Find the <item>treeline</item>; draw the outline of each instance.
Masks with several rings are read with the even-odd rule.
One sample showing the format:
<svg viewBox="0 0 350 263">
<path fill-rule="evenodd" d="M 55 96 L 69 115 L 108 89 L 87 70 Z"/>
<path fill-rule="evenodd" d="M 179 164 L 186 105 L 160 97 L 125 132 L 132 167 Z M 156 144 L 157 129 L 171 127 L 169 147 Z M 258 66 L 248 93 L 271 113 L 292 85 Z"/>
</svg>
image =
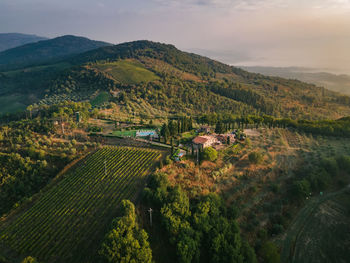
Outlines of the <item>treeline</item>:
<svg viewBox="0 0 350 263">
<path fill-rule="evenodd" d="M 245 88 L 240 84 L 236 83 L 232 83 L 220 82 L 215 81 L 208 84 L 209 89 L 213 92 L 222 96 L 228 97 L 228 98 L 248 104 L 257 109 L 257 110 L 266 114 L 274 115 L 279 111 L 280 111 L 277 103 L 268 99 L 262 95 L 256 92 L 252 89 Z"/>
<path fill-rule="evenodd" d="M 160 134 L 164 139 L 166 143 L 168 139 L 168 138 L 192 130 L 192 118 L 190 117 L 181 116 L 176 119 L 172 120 L 169 120 L 168 123 L 164 123 L 161 128 L 160 133 Z"/>
<path fill-rule="evenodd" d="M 247 242 L 241 236 L 239 227 L 235 219 L 234 212 L 227 209 L 222 199 L 217 194 L 211 194 L 202 197 L 198 200 L 190 200 L 184 191 L 178 186 L 170 186 L 166 176 L 161 174 L 157 174 L 152 176 L 148 185 L 143 194 L 143 199 L 145 203 L 154 210 L 154 218 L 158 218 L 161 223 L 161 229 L 166 232 L 169 239 L 170 244 L 176 248 L 176 254 L 178 262 L 247 262 L 257 262 L 256 256 L 254 251 Z"/>
<path fill-rule="evenodd" d="M 0 216 L 10 210 L 14 205 L 18 201 L 29 197 L 43 187 L 55 171 L 48 164 L 46 160 L 36 160 L 29 157 L 23 157 L 19 154 L 13 153 L 9 154 L 5 153 L 0 153 Z"/>
<path fill-rule="evenodd" d="M 50 85 L 50 93 L 58 94 L 63 93 L 70 93 L 79 91 L 83 92 L 87 92 L 91 91 L 94 92 L 97 90 L 108 90 L 116 88 L 116 83 L 101 73 L 91 69 L 84 67 L 72 68 L 74 69 L 67 70 L 59 75 Z"/>
<path fill-rule="evenodd" d="M 205 114 L 195 118 L 199 124 L 218 125 L 218 123 L 222 123 L 224 127 L 224 130 L 240 128 L 240 129 L 249 128 L 258 128 L 263 126 L 270 128 L 290 128 L 295 129 L 301 132 L 311 133 L 313 134 L 329 136 L 350 137 L 350 118 L 348 117 L 335 120 L 317 120 L 313 121 L 309 120 L 293 120 L 289 118 L 278 118 L 268 115 L 259 116 L 255 115 L 239 116 L 231 114 Z"/>
<path fill-rule="evenodd" d="M 316 193 L 323 191 L 328 189 L 330 185 L 334 184 L 334 178 L 338 176 L 340 172 L 344 172 L 350 175 L 350 156 L 337 156 L 339 157 L 325 159 L 321 161 L 317 167 L 307 168 L 301 168 L 295 171 L 296 176 L 291 185 L 292 185 L 289 191 L 289 198 L 300 202 L 310 195 L 311 192 Z"/>
<path fill-rule="evenodd" d="M 52 140 L 51 135 L 55 133 L 56 129 L 54 123 L 55 118 L 60 121 L 75 123 L 75 112 L 78 111 L 84 116 L 89 116 L 89 104 L 83 103 L 67 103 L 52 106 L 30 107 L 27 112 L 27 118 L 16 121 L 12 121 L 0 127 L 0 216 L 27 199 L 44 187 L 58 172 L 75 157 L 87 150 L 87 146 L 80 144 L 74 139 L 67 142 L 56 142 Z"/>
<path fill-rule="evenodd" d="M 127 104 L 131 101 L 139 104 L 140 98 L 155 108 L 174 115 L 185 114 L 211 113 L 216 112 L 222 113 L 225 112 L 236 112 L 241 115 L 250 114 L 256 114 L 257 110 L 250 105 L 216 94 L 208 89 L 205 83 L 193 81 L 188 81 L 172 76 L 167 76 L 158 81 L 143 83 L 136 86 L 131 85 L 123 87 L 117 102 Z"/>
</svg>

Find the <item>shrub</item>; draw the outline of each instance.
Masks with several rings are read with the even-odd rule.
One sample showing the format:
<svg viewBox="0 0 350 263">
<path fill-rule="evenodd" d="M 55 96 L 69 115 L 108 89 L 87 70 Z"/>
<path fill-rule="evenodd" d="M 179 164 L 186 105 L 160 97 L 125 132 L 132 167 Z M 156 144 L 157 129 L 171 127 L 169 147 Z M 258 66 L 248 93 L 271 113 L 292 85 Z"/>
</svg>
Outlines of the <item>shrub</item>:
<svg viewBox="0 0 350 263">
<path fill-rule="evenodd" d="M 278 249 L 274 243 L 270 242 L 267 242 L 263 244 L 262 247 L 259 252 L 263 260 L 263 262 L 270 263 L 279 263 L 280 261 L 280 257 Z"/>
<path fill-rule="evenodd" d="M 330 158 L 328 159 L 324 159 L 321 164 L 324 169 L 331 175 L 333 176 L 337 176 L 339 172 L 339 167 L 337 162 L 334 158 Z"/>
<path fill-rule="evenodd" d="M 213 148 L 212 147 L 208 147 L 204 149 L 202 155 L 204 160 L 208 160 L 213 162 L 214 161 L 217 159 L 218 155 L 217 151 Z"/>
<path fill-rule="evenodd" d="M 257 164 L 262 163 L 263 159 L 263 155 L 259 152 L 251 152 L 248 156 L 250 162 L 254 164 Z"/>
<path fill-rule="evenodd" d="M 169 156 L 167 156 L 165 160 L 165 164 L 168 165 L 173 163 L 171 162 L 173 162 Z"/>
<path fill-rule="evenodd" d="M 350 156 L 341 156 L 337 158 L 337 162 L 339 167 L 340 168 L 348 172 L 350 172 Z"/>
<path fill-rule="evenodd" d="M 272 228 L 271 233 L 277 235 L 283 232 L 284 231 L 284 227 L 282 225 L 278 224 L 274 224 Z"/>
</svg>

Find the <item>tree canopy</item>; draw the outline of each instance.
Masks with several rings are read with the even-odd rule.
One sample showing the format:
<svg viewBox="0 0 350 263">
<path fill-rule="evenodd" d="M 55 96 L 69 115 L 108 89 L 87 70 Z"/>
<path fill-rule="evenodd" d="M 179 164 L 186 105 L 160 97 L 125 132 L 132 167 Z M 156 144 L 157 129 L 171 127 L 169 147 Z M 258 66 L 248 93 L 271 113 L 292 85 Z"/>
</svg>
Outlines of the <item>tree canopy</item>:
<svg viewBox="0 0 350 263">
<path fill-rule="evenodd" d="M 125 262 L 143 262 L 148 263 L 152 262 L 152 252 L 148 240 L 148 234 L 142 229 L 140 229 L 136 221 L 135 208 L 133 204 L 128 200 L 123 200 L 121 206 L 123 216 L 115 220 L 112 225 L 112 230 L 107 234 L 99 252 L 104 262 L 114 263 Z"/>
</svg>

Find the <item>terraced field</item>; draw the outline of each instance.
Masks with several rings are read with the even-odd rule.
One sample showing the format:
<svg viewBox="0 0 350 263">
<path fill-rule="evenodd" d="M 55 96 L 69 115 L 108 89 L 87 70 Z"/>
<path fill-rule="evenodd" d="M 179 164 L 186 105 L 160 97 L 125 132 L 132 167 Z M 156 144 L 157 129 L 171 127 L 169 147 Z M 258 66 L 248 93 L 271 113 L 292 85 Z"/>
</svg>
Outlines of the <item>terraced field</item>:
<svg viewBox="0 0 350 263">
<path fill-rule="evenodd" d="M 0 226 L 0 247 L 8 249 L 24 256 L 30 255 L 38 258 L 40 262 L 89 262 L 94 249 L 101 241 L 111 221 L 115 216 L 119 204 L 122 199 L 134 200 L 145 180 L 147 174 L 153 166 L 155 162 L 161 156 L 159 151 L 147 149 L 123 147 L 105 147 L 87 156 L 76 168 L 66 173 L 63 179 L 44 193 L 33 205 L 16 218 L 7 218 Z"/>
</svg>

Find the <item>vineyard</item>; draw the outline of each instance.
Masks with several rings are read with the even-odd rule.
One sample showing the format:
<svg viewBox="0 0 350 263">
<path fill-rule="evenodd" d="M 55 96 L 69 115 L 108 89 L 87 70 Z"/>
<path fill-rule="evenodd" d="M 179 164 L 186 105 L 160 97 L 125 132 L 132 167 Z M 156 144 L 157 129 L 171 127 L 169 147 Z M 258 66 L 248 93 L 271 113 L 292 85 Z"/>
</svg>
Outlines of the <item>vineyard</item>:
<svg viewBox="0 0 350 263">
<path fill-rule="evenodd" d="M 91 254 L 91 248 L 100 243 L 111 221 L 116 215 L 117 208 L 122 199 L 134 200 L 144 182 L 147 174 L 155 162 L 161 156 L 159 151 L 147 149 L 123 147 L 104 147 L 88 156 L 73 169 L 65 174 L 63 179 L 44 193 L 34 204 L 15 219 L 8 218 L 0 227 L 0 247 L 6 247 L 24 256 L 30 255 L 38 258 L 40 262 L 87 262 Z"/>
</svg>

